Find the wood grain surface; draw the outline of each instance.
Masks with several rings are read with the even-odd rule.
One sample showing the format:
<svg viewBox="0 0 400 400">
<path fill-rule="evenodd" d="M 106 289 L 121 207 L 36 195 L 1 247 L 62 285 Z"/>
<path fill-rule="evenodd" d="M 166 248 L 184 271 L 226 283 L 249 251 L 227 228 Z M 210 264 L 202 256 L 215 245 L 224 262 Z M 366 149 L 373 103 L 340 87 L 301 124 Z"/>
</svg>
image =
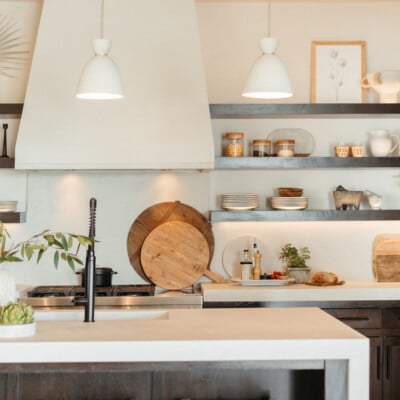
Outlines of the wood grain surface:
<svg viewBox="0 0 400 400">
<path fill-rule="evenodd" d="M 141 251 L 141 263 L 145 274 L 152 282 L 158 286 L 166 289 L 175 290 L 183 289 L 192 285 L 202 276 L 207 269 L 209 260 L 209 250 L 207 241 L 203 234 L 196 228 L 192 225 L 185 222 L 177 221 L 172 221 L 161 224 L 150 232 L 144 241 Z"/>
<path fill-rule="evenodd" d="M 155 204 L 143 211 L 132 224 L 128 234 L 127 243 L 127 249 L 129 258 L 131 265 L 139 275 L 146 281 L 150 281 L 143 270 L 140 256 L 143 243 L 150 232 L 161 224 L 171 221 L 179 221 L 189 223 L 199 230 L 205 236 L 209 250 L 209 254 L 208 267 L 214 253 L 214 238 L 211 224 L 206 217 L 194 208 L 178 201 L 173 202 L 163 202 Z"/>
</svg>

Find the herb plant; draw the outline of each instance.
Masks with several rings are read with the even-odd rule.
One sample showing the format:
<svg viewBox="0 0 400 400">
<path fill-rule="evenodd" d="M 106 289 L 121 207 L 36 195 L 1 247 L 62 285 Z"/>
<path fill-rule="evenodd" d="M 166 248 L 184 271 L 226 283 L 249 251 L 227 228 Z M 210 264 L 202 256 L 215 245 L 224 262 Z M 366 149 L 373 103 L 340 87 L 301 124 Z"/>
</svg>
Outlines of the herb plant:
<svg viewBox="0 0 400 400">
<path fill-rule="evenodd" d="M 287 267 L 292 268 L 308 268 L 306 264 L 307 260 L 309 260 L 311 256 L 310 255 L 310 251 L 308 247 L 303 247 L 298 249 L 289 243 L 282 247 L 279 259 L 287 263 Z"/>
</svg>

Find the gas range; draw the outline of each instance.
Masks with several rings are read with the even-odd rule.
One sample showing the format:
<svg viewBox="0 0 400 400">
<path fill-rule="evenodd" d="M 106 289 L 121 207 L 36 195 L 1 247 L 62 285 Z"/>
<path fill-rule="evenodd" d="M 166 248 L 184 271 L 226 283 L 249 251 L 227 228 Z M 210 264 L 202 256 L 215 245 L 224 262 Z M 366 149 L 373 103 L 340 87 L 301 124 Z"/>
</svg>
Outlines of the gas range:
<svg viewBox="0 0 400 400">
<path fill-rule="evenodd" d="M 202 296 L 192 288 L 180 291 L 165 291 L 150 284 L 138 285 L 114 285 L 110 287 L 95 287 L 95 308 L 117 308 L 121 309 L 150 308 L 202 308 Z M 85 295 L 85 288 L 80 286 L 57 285 L 53 286 L 38 286 L 26 291 L 20 295 L 20 300 L 30 305 L 36 309 L 82 307 L 73 303 L 74 297 L 80 297 Z"/>
</svg>

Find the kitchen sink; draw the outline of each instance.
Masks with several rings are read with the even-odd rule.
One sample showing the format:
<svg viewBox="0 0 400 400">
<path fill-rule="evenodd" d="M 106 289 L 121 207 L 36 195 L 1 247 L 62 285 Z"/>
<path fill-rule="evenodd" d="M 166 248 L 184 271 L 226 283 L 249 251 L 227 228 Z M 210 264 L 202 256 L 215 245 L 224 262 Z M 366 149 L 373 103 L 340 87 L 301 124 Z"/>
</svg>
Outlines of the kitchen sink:
<svg viewBox="0 0 400 400">
<path fill-rule="evenodd" d="M 95 310 L 95 320 L 169 320 L 169 312 L 160 310 Z M 40 310 L 35 310 L 35 320 L 38 321 L 83 321 L 84 317 L 84 310 L 61 310 L 57 311 L 53 310 L 48 311 Z"/>
</svg>

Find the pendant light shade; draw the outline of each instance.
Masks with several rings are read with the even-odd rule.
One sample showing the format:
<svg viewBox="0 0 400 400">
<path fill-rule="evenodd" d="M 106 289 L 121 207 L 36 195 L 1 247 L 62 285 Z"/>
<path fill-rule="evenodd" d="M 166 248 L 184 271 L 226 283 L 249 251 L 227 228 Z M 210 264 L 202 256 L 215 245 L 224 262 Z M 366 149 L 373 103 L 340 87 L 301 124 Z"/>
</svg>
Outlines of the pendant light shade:
<svg viewBox="0 0 400 400">
<path fill-rule="evenodd" d="M 123 97 L 123 88 L 118 68 L 114 61 L 108 56 L 108 53 L 111 48 L 111 41 L 107 39 L 96 39 L 91 42 L 95 53 L 94 57 L 89 60 L 82 71 L 78 86 L 77 97 L 83 99 L 118 99 Z"/>
<path fill-rule="evenodd" d="M 257 59 L 252 67 L 249 75 L 245 84 L 242 96 L 246 97 L 264 99 L 279 99 L 288 98 L 293 95 L 289 77 L 285 66 L 279 57 L 275 53 L 278 46 L 278 41 L 276 38 L 266 37 L 261 39 L 260 40 L 260 47 L 263 54 Z"/>
<path fill-rule="evenodd" d="M 119 71 L 117 66 L 114 62 L 108 55 L 111 49 L 111 41 L 103 38 L 104 10 L 104 0 L 101 0 L 101 15 L 100 38 L 92 41 L 92 45 L 95 55 L 88 61 L 83 70 L 79 82 L 76 97 L 81 99 L 102 100 L 123 98 L 123 87 Z"/>
</svg>

